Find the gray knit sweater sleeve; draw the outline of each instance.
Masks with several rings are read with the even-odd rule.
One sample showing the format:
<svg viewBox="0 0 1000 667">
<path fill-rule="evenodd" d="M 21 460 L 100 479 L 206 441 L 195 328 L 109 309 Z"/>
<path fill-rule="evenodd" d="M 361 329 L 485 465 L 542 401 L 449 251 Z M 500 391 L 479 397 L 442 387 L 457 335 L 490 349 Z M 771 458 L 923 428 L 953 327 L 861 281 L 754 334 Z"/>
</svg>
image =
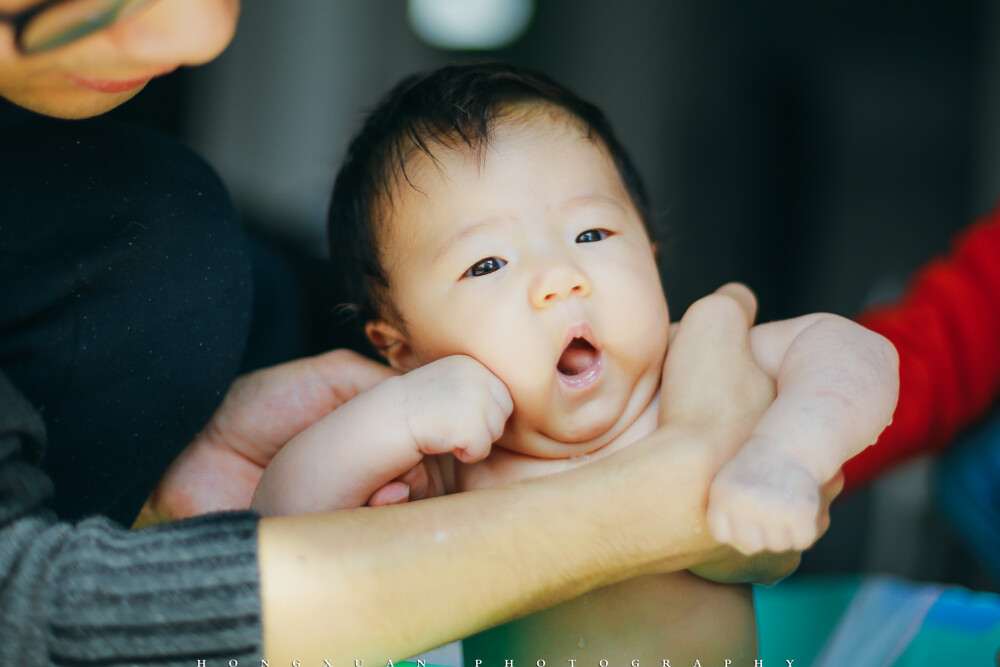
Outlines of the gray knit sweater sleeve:
<svg viewBox="0 0 1000 667">
<path fill-rule="evenodd" d="M 75 524 L 61 523 L 41 505 L 52 492 L 51 483 L 36 465 L 41 455 L 45 432 L 39 417 L 0 372 L 0 665 L 133 664 L 165 665 L 228 664 L 229 659 L 251 664 L 261 658 L 260 596 L 256 544 L 257 516 L 247 512 L 217 514 L 132 532 L 99 517 Z"/>
</svg>

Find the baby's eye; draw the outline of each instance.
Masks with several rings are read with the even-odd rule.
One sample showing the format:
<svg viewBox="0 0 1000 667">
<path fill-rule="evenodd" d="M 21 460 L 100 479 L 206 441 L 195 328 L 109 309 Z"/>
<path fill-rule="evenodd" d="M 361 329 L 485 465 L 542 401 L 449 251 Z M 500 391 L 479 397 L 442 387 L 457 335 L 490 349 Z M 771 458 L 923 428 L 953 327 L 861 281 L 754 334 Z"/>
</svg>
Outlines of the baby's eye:
<svg viewBox="0 0 1000 667">
<path fill-rule="evenodd" d="M 506 261 L 496 257 L 491 257 L 482 260 L 470 267 L 463 275 L 463 277 L 477 277 L 492 273 L 498 270 L 507 264 Z"/>
<path fill-rule="evenodd" d="M 575 240 L 576 243 L 589 243 L 601 241 L 606 239 L 612 235 L 611 231 L 604 229 L 598 228 L 585 231 L 578 235 Z"/>
</svg>

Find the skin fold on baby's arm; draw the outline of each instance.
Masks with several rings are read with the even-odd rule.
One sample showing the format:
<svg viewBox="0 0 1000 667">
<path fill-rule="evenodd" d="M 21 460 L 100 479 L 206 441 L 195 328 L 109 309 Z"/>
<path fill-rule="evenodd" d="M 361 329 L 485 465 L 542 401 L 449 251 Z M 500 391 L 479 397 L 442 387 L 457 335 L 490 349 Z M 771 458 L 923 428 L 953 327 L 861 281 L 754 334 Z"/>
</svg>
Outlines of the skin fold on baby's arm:
<svg viewBox="0 0 1000 667">
<path fill-rule="evenodd" d="M 898 394 L 898 358 L 894 347 L 886 339 L 846 319 L 825 313 L 755 326 L 749 338 L 754 359 L 777 384 L 777 398 L 765 412 L 746 443 L 720 471 L 710 489 L 707 521 L 714 538 L 749 554 L 765 551 L 805 550 L 817 540 L 816 514 L 820 506 L 820 486 L 835 477 L 843 463 L 873 443 L 891 421 Z"/>
</svg>

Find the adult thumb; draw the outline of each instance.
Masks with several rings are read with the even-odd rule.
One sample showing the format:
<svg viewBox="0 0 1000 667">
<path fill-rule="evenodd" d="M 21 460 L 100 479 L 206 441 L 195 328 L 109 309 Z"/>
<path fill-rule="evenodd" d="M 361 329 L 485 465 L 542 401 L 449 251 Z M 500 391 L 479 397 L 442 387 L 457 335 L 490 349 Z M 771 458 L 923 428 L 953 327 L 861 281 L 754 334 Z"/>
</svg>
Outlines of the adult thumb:
<svg viewBox="0 0 1000 667">
<path fill-rule="evenodd" d="M 682 317 L 669 348 L 664 367 L 664 378 L 660 407 L 660 423 L 700 425 L 725 423 L 734 420 L 744 421 L 750 412 L 758 416 L 774 398 L 773 383 L 754 362 L 750 349 L 749 332 L 756 310 L 756 300 L 749 289 L 737 283 L 730 283 L 694 303 Z"/>
</svg>

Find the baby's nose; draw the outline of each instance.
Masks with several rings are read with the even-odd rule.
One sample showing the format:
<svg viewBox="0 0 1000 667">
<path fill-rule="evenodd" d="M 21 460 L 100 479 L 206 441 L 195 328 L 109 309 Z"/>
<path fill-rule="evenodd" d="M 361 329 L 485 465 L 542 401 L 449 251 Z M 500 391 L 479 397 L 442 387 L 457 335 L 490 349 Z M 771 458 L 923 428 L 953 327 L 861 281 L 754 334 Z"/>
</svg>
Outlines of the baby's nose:
<svg viewBox="0 0 1000 667">
<path fill-rule="evenodd" d="M 533 306 L 537 308 L 545 308 L 558 301 L 574 296 L 583 298 L 589 296 L 591 289 L 590 283 L 583 271 L 572 265 L 560 263 L 541 272 L 532 285 L 530 297 Z"/>
</svg>

